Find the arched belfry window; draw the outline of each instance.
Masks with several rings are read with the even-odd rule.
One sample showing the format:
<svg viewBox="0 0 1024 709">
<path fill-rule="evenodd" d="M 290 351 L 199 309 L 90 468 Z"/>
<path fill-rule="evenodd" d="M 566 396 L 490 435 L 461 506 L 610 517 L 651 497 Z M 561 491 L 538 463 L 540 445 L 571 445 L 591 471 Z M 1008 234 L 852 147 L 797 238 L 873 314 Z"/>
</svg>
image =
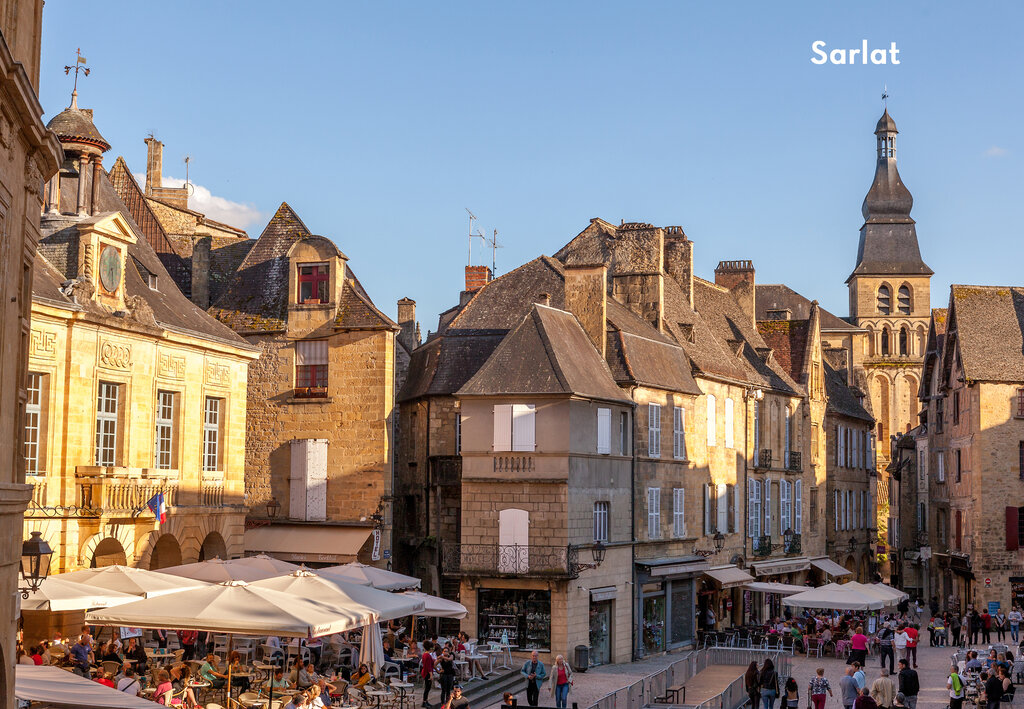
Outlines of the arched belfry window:
<svg viewBox="0 0 1024 709">
<path fill-rule="evenodd" d="M 898 291 L 898 309 L 900 313 L 909 315 L 912 310 L 910 288 L 906 285 L 902 285 Z"/>
<path fill-rule="evenodd" d="M 900 330 L 899 335 L 899 354 L 903 356 L 909 355 L 909 335 L 907 327 L 903 326 Z"/>
<path fill-rule="evenodd" d="M 881 335 L 881 355 L 886 356 L 890 354 L 890 336 L 888 328 L 883 328 Z"/>
<path fill-rule="evenodd" d="M 883 285 L 879 287 L 877 297 L 877 306 L 879 313 L 886 315 L 890 314 L 891 310 L 891 291 L 888 285 Z"/>
</svg>

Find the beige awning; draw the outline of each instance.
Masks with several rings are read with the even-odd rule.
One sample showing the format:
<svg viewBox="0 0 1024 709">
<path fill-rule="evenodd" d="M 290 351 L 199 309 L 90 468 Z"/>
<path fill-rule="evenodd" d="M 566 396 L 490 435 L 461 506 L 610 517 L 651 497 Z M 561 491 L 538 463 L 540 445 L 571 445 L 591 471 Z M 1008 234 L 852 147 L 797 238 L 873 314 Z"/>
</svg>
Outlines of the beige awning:
<svg viewBox="0 0 1024 709">
<path fill-rule="evenodd" d="M 837 577 L 851 574 L 852 572 L 828 558 L 818 558 L 809 560 L 811 565 L 819 569 L 830 576 Z"/>
<path fill-rule="evenodd" d="M 808 587 L 795 585 L 769 582 L 752 582 L 745 585 L 746 589 L 751 591 L 774 594 L 784 596 L 790 596 L 810 590 Z"/>
<path fill-rule="evenodd" d="M 806 570 L 810 568 L 810 561 L 805 557 L 797 558 L 785 558 L 759 562 L 755 562 L 751 564 L 755 575 L 760 576 L 766 576 L 790 573 Z"/>
<path fill-rule="evenodd" d="M 47 706 L 100 707 L 122 709 L 151 709 L 156 705 L 151 701 L 133 696 L 102 685 L 56 667 L 16 665 L 14 695 L 20 700 L 42 703 Z"/>
<path fill-rule="evenodd" d="M 295 562 L 342 563 L 353 561 L 372 531 L 370 527 L 355 527 L 328 525 L 273 524 L 245 530 L 244 545 L 246 553 L 262 552 L 279 559 Z"/>
<path fill-rule="evenodd" d="M 754 577 L 744 570 L 740 569 L 733 565 L 724 565 L 710 568 L 703 574 L 713 579 L 720 588 L 725 589 L 740 586 L 755 581 Z"/>
</svg>

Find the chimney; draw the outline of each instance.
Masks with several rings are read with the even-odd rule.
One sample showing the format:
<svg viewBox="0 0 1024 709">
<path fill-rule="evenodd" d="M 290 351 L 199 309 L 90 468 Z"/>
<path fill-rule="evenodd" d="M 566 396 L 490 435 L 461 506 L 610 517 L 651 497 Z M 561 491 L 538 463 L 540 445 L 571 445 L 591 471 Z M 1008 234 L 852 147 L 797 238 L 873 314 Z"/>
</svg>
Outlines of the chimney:
<svg viewBox="0 0 1024 709">
<path fill-rule="evenodd" d="M 545 306 L 550 307 L 551 301 L 551 297 L 549 293 L 539 293 L 535 300 L 535 303 Z"/>
<path fill-rule="evenodd" d="M 665 273 L 676 281 L 682 289 L 691 308 L 693 307 L 693 243 L 687 237 L 680 226 L 668 226 L 663 228 L 666 235 L 664 243 L 664 265 Z"/>
<path fill-rule="evenodd" d="M 212 237 L 208 236 L 196 238 L 191 257 L 191 293 L 190 300 L 205 311 L 210 305 L 210 267 L 212 243 Z"/>
<path fill-rule="evenodd" d="M 624 223 L 616 229 L 616 233 L 610 242 L 612 270 L 612 295 L 620 302 L 657 329 L 662 330 L 664 311 L 664 231 L 650 224 L 642 223 Z"/>
<path fill-rule="evenodd" d="M 162 186 L 162 154 L 163 144 L 151 135 L 145 141 L 147 145 L 147 160 L 145 194 L 148 196 L 152 196 L 154 188 L 159 190 Z"/>
<path fill-rule="evenodd" d="M 607 268 L 602 264 L 597 265 L 583 265 L 565 266 L 565 309 L 575 316 L 603 358 L 606 356 L 607 345 L 606 304 L 607 282 Z"/>
<path fill-rule="evenodd" d="M 397 302 L 398 310 L 398 318 L 397 322 L 400 328 L 397 338 L 407 351 L 411 352 L 419 343 L 419 339 L 416 333 L 418 329 L 416 321 L 416 301 L 406 297 L 401 299 Z"/>
<path fill-rule="evenodd" d="M 750 316 L 752 324 L 756 329 L 755 286 L 755 271 L 751 260 L 734 260 L 732 261 L 721 261 L 715 271 L 715 283 L 729 290 L 737 300 L 744 312 Z"/>
<path fill-rule="evenodd" d="M 485 266 L 472 266 L 470 265 L 465 267 L 465 291 L 472 293 L 487 285 L 491 279 L 491 272 L 489 268 Z"/>
</svg>

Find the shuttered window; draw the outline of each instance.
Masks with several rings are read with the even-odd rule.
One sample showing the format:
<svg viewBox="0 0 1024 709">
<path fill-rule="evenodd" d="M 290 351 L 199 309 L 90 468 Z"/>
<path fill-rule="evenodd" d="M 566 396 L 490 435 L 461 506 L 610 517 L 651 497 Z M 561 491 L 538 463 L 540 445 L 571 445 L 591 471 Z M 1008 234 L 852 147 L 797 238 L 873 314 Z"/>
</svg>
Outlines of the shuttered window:
<svg viewBox="0 0 1024 709">
<path fill-rule="evenodd" d="M 802 480 L 797 479 L 794 484 L 794 502 L 793 506 L 794 510 L 794 522 L 793 529 L 796 534 L 802 534 Z"/>
<path fill-rule="evenodd" d="M 673 412 L 673 458 L 686 460 L 687 454 L 685 435 L 685 409 L 682 407 L 674 407 Z"/>
<path fill-rule="evenodd" d="M 678 538 L 686 537 L 685 508 L 685 488 L 673 488 L 673 535 Z"/>
<path fill-rule="evenodd" d="M 647 489 L 648 511 L 648 535 L 649 539 L 661 539 L 661 533 L 660 488 L 651 487 Z"/>
<path fill-rule="evenodd" d="M 649 457 L 656 458 L 660 457 L 661 451 L 660 437 L 661 431 L 661 406 L 658 404 L 649 404 L 648 409 L 648 453 Z"/>
<path fill-rule="evenodd" d="M 741 524 L 740 511 L 741 509 L 739 497 L 739 489 L 737 485 L 727 485 L 728 492 L 727 493 L 730 501 L 729 526 L 728 533 L 734 533 L 739 531 Z"/>
<path fill-rule="evenodd" d="M 706 483 L 703 486 L 703 534 L 708 535 L 713 533 L 714 519 L 714 499 L 713 485 Z"/>
<path fill-rule="evenodd" d="M 597 408 L 597 450 L 598 454 L 610 454 L 611 448 L 611 410 L 607 408 Z"/>
<path fill-rule="evenodd" d="M 727 484 L 718 484 L 717 489 L 717 520 L 715 530 L 724 534 L 728 531 L 729 517 L 729 501 Z"/>
<path fill-rule="evenodd" d="M 760 537 L 761 507 L 761 484 L 759 480 L 747 478 L 748 500 L 748 535 L 753 538 Z"/>
<path fill-rule="evenodd" d="M 772 532 L 772 501 L 771 494 L 772 484 L 771 480 L 766 478 L 764 482 L 764 536 L 771 536 Z"/>
<path fill-rule="evenodd" d="M 493 447 L 495 452 L 510 451 L 535 451 L 535 404 L 500 404 L 493 407 L 493 422 L 494 426 Z"/>
<path fill-rule="evenodd" d="M 784 532 L 791 529 L 791 506 L 790 483 L 784 479 L 779 481 L 780 528 L 780 532 Z"/>
</svg>

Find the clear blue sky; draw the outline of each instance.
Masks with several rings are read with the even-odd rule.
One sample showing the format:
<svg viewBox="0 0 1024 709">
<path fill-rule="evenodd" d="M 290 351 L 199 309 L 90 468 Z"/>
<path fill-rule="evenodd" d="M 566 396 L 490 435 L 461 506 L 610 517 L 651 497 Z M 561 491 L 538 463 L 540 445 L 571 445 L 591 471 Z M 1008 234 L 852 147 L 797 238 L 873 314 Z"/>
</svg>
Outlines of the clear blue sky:
<svg viewBox="0 0 1024 709">
<path fill-rule="evenodd" d="M 1024 11 L 1014 3 L 861 2 L 857 3 L 531 2 L 92 2 L 48 0 L 44 12 L 41 99 L 49 117 L 68 104 L 71 84 L 62 72 L 80 46 L 94 73 L 81 81 L 80 105 L 94 109 L 96 126 L 113 145 L 105 164 L 121 153 L 135 172 L 145 171 L 144 137 L 152 130 L 165 144 L 164 174 L 182 177 L 181 157 L 192 155 L 191 180 L 213 192 L 256 238 L 281 201 L 289 202 L 312 230 L 335 240 L 379 307 L 393 316 L 400 296 L 416 298 L 424 333 L 436 327 L 436 313 L 454 303 L 462 286 L 469 206 L 486 232 L 499 229 L 499 274 L 541 254 L 552 254 L 594 218 L 682 225 L 694 243 L 698 274 L 710 278 L 719 259 L 753 258 L 759 282 L 785 282 L 841 316 L 848 312 L 845 281 L 855 262 L 861 202 L 873 176 L 873 132 L 885 84 L 900 132 L 899 169 L 912 194 L 923 258 L 933 268 L 932 305 L 945 307 L 950 282 L 1020 284 L 1022 174 L 1021 87 Z M 824 39 L 828 47 L 859 47 L 863 38 L 874 48 L 898 43 L 900 66 L 812 65 L 811 42 Z"/>
</svg>

